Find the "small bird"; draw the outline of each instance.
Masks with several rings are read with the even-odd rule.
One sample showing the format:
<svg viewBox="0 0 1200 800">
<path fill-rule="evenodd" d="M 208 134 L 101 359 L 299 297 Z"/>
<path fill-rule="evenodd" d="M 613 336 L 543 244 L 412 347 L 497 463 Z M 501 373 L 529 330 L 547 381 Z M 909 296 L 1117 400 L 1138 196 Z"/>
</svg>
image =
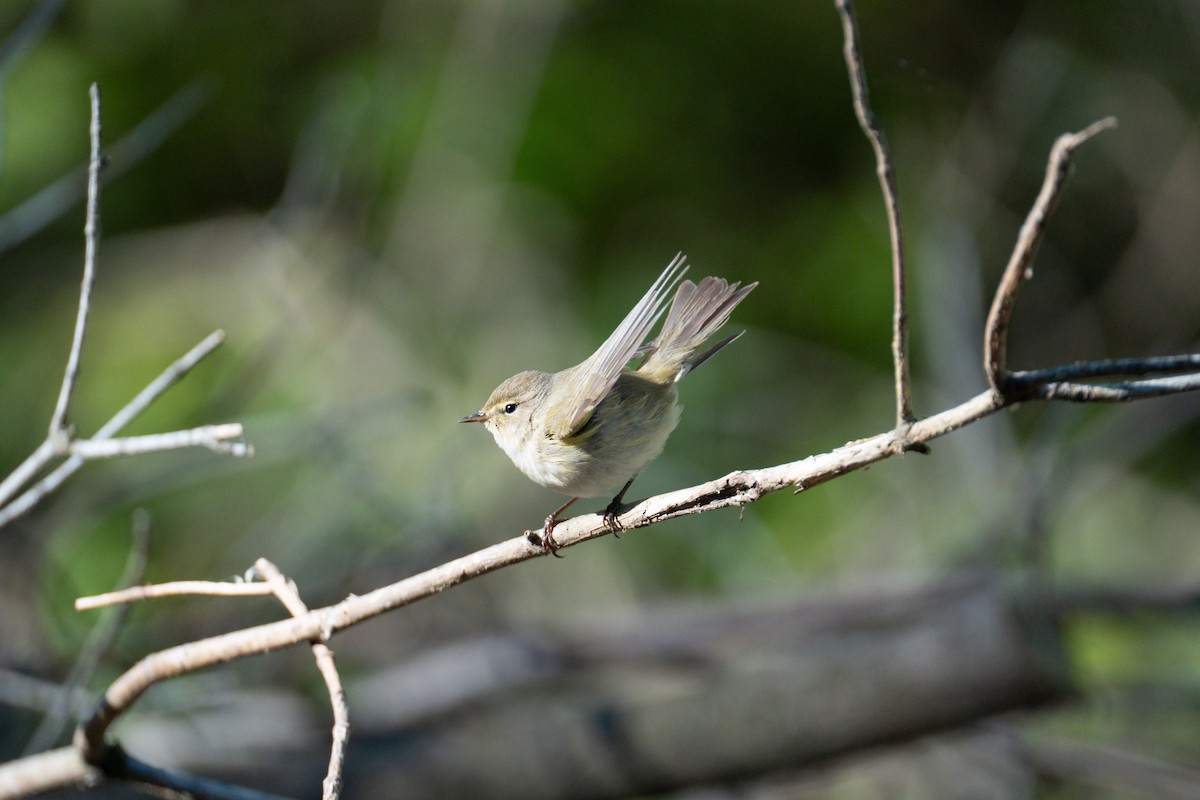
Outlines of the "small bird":
<svg viewBox="0 0 1200 800">
<path fill-rule="evenodd" d="M 685 255 L 679 253 L 599 349 L 582 363 L 555 373 L 524 371 L 506 380 L 495 389 L 482 408 L 458 421 L 483 423 L 516 466 L 535 483 L 572 498 L 546 517 L 538 542 L 548 552 L 558 555 L 552 532 L 560 515 L 580 497 L 598 497 L 625 481 L 604 512 L 606 526 L 619 531 L 623 497 L 640 471 L 660 453 L 680 418 L 675 383 L 745 332 L 730 335 L 698 355 L 694 352 L 727 321 L 732 311 L 758 283 L 740 287 L 717 277 L 704 277 L 698 284 L 682 279 L 686 272 Z M 646 342 L 648 334 L 665 309 L 667 300 L 675 286 L 679 285 L 658 337 Z M 626 366 L 638 356 L 645 356 L 635 370 Z"/>
</svg>

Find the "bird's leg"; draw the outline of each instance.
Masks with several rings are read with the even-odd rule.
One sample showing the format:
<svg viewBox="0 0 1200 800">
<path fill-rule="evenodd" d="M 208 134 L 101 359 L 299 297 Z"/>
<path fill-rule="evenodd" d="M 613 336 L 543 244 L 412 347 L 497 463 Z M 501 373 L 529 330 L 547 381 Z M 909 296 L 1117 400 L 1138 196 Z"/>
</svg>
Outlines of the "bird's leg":
<svg viewBox="0 0 1200 800">
<path fill-rule="evenodd" d="M 623 528 L 618 518 L 623 509 L 623 497 L 637 476 L 636 474 L 629 479 L 620 491 L 612 500 L 605 509 L 603 517 L 605 525 L 613 532 L 614 536 Z"/>
<path fill-rule="evenodd" d="M 579 499 L 577 497 L 573 497 L 546 517 L 544 525 L 540 532 L 531 532 L 527 537 L 532 544 L 541 546 L 544 551 L 558 558 L 563 558 L 557 553 L 558 547 L 554 541 L 552 532 L 558 521 L 557 517 Z"/>
</svg>

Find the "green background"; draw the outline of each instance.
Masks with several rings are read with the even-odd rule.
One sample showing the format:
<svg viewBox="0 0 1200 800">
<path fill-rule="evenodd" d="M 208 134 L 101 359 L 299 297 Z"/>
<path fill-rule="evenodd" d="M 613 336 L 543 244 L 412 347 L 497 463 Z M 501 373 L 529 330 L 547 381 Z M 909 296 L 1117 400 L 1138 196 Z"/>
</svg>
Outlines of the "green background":
<svg viewBox="0 0 1200 800">
<path fill-rule="evenodd" d="M 218 326 L 228 343 L 128 430 L 135 434 L 240 420 L 258 455 L 241 462 L 198 450 L 92 464 L 35 512 L 0 533 L 3 663 L 59 680 L 95 619 L 70 610 L 73 597 L 112 588 L 127 554 L 132 509 L 147 508 L 153 529 L 148 580 L 224 579 L 266 555 L 296 581 L 310 606 L 336 602 L 535 526 L 561 499 L 521 477 L 482 429 L 454 424 L 519 369 L 561 369 L 589 355 L 678 250 L 688 253 L 693 273 L 761 283 L 733 316 L 748 334 L 682 385 L 683 420 L 664 453 L 633 486 L 631 499 L 691 485 L 738 469 L 788 462 L 888 429 L 892 420 L 889 249 L 871 152 L 853 117 L 833 3 L 723 2 L 89 2 L 68 2 L 47 31 L 7 66 L 0 89 L 0 464 L 15 466 L 44 437 L 69 343 L 83 254 L 81 199 L 35 233 L 13 241 L 14 208 L 85 161 L 89 83 L 101 84 L 109 164 L 92 320 L 72 420 L 86 436 L 173 359 Z M 1114 114 L 1121 124 L 1085 146 L 1015 315 L 1010 358 L 1017 369 L 1095 358 L 1188 352 L 1200 332 L 1196 255 L 1200 213 L 1200 10 L 1187 0 L 1147 2 L 863 2 L 858 10 L 872 99 L 895 155 L 910 263 L 915 409 L 928 416 L 983 391 L 981 322 L 1056 135 Z M 782 492 L 747 508 L 679 520 L 497 574 L 348 634 L 338 654 L 350 674 L 392 663 L 437 637 L 632 610 L 664 599 L 773 597 L 823 587 L 930 578 L 965 567 L 1047 575 L 1060 584 L 1130 589 L 1196 584 L 1200 571 L 1197 398 L 1187 396 L 1114 407 L 1024 406 L 935 442 L 931 457 L 904 456 L 794 498 Z M 1046 724 L 1101 739 L 1134 739 L 1184 762 L 1200 759 L 1195 737 L 1162 733 L 1200 721 L 1200 631 L 1194 618 L 1081 622 L 1068 633 L 1085 698 Z M 98 686 L 148 651 L 276 616 L 266 602 L 176 600 L 138 607 L 93 683 Z M 180 90 L 194 111 L 154 130 L 166 139 L 146 156 L 121 159 L 113 146 Z M 302 664 L 255 661 L 241 673 L 246 683 L 310 681 Z M 1128 689 L 1149 684 L 1176 693 L 1147 719 Z M 34 6 L 24 1 L 0 8 L 0 38 L 11 34 Z"/>
</svg>

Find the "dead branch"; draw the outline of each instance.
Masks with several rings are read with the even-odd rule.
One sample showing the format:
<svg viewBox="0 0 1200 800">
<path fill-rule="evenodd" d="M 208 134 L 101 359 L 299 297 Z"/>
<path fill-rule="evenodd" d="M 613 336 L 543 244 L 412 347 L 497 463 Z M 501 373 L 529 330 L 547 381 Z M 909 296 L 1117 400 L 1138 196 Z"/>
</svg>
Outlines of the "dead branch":
<svg viewBox="0 0 1200 800">
<path fill-rule="evenodd" d="M 102 458 L 200 446 L 228 455 L 249 457 L 253 449 L 239 441 L 245 433 L 239 423 L 205 426 L 190 430 L 121 439 L 112 438 L 116 432 L 223 340 L 223 334 L 217 331 L 169 368 L 130 402 L 90 440 L 77 438 L 68 423 L 69 407 L 78 379 L 95 275 L 100 223 L 99 211 L 100 175 L 103 164 L 101 153 L 101 108 L 99 87 L 94 83 L 90 89 L 91 110 L 84 267 L 75 327 L 63 379 L 45 440 L 11 473 L 0 483 L 0 528 L 25 512 L 55 489 L 89 459 Z M 60 456 L 66 460 L 14 500 L 14 496 Z"/>
<path fill-rule="evenodd" d="M 346 749 L 350 730 L 349 709 L 344 688 L 337 670 L 332 650 L 324 642 L 317 641 L 312 643 L 312 651 L 318 668 L 329 692 L 334 719 L 331 750 L 328 769 L 323 784 L 323 800 L 336 800 L 340 796 Z M 308 609 L 300 597 L 294 583 L 286 579 L 273 563 L 265 559 L 257 559 L 254 568 L 266 581 L 285 608 L 295 616 L 307 613 Z"/>
<path fill-rule="evenodd" d="M 903 231 L 900 215 L 895 173 L 884 133 L 871 108 L 862 57 L 860 51 L 857 25 L 852 0 L 837 0 L 836 5 L 843 29 L 844 57 L 849 74 L 854 107 L 859 124 L 870 143 L 875 154 L 878 177 L 887 215 L 892 257 L 893 297 L 893 354 L 897 411 L 896 427 L 904 427 L 915 420 L 912 404 L 909 362 L 909 345 L 905 257 Z"/>
<path fill-rule="evenodd" d="M 1053 146 L 1041 189 L 1020 230 L 1013 252 L 1002 276 L 987 319 L 984 346 L 984 365 L 989 384 L 995 393 L 1002 394 L 1006 391 L 1009 374 L 1007 360 L 1007 336 L 1012 314 L 1020 289 L 1032 276 L 1032 265 L 1050 216 L 1057 205 L 1068 178 L 1071 159 L 1075 149 L 1100 132 L 1116 126 L 1116 118 L 1108 117 L 1092 124 L 1081 131 L 1061 135 Z"/>
<path fill-rule="evenodd" d="M 266 596 L 274 593 L 272 587 L 265 583 L 248 581 L 221 582 L 195 580 L 193 581 L 179 581 L 160 584 L 137 586 L 93 596 L 77 598 L 75 602 L 75 610 L 80 611 L 91 610 L 102 607 L 162 597 L 192 595 L 229 596 Z"/>
</svg>

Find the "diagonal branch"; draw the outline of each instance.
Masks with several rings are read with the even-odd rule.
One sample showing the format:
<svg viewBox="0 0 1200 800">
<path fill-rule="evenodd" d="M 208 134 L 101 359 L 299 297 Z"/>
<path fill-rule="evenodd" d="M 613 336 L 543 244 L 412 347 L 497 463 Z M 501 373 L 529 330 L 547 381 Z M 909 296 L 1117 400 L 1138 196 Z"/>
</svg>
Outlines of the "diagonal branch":
<svg viewBox="0 0 1200 800">
<path fill-rule="evenodd" d="M 1060 136 L 1053 146 L 1041 189 L 1022 226 L 1012 254 L 1001 279 L 987 319 L 984 346 L 984 365 L 989 384 L 993 392 L 1002 394 L 1008 389 L 1007 335 L 1017 296 L 1024 283 L 1032 276 L 1031 266 L 1043 236 L 1048 219 L 1059 201 L 1069 173 L 1070 161 L 1075 149 L 1101 131 L 1116 127 L 1115 117 L 1108 117 L 1091 124 L 1081 131 Z"/>
<path fill-rule="evenodd" d="M 11 502 L 10 498 L 56 457 L 52 445 L 48 439 L 0 484 L 0 528 L 25 513 L 60 486 L 88 460 L 84 455 L 74 453 L 39 481 Z M 90 441 L 95 442 L 111 438 L 143 412 L 168 389 L 179 381 L 224 341 L 224 332 L 219 330 L 211 334 L 170 365 L 146 386 L 99 429 Z M 252 455 L 252 449 L 247 446 L 236 455 Z"/>
<path fill-rule="evenodd" d="M 76 730 L 75 744 L 90 763 L 103 756 L 107 728 L 154 683 L 211 665 L 310 641 L 324 641 L 340 630 L 504 567 L 547 554 L 535 532 L 526 535 L 505 541 L 361 596 L 351 596 L 340 603 L 286 620 L 253 627 L 178 646 L 147 656 L 112 683 L 90 718 Z M 1113 396 L 1121 392 L 1171 394 L 1200 389 L 1200 374 L 1192 373 L 1142 381 L 1142 390 L 1113 386 L 1102 392 L 1055 394 L 1055 381 L 1023 384 L 1020 392 L 999 393 L 994 387 L 950 409 L 822 454 L 767 468 L 739 471 L 709 482 L 644 500 L 629 507 L 619 518 L 619 530 L 644 527 L 673 518 L 756 502 L 765 495 L 784 489 L 802 491 L 906 451 L 920 448 L 926 443 L 1023 400 L 1054 399 L 1095 402 L 1133 398 Z M 1062 137 L 1053 149 L 1047 170 L 1047 181 L 1018 242 L 1013 261 L 1022 273 L 1032 256 L 1046 214 L 1061 189 L 1070 151 L 1096 132 L 1113 124 L 1107 119 L 1078 134 Z M 588 514 L 559 523 L 554 532 L 559 550 L 612 532 L 600 514 Z M 989 340 L 1003 344 L 1011 311 L 1011 301 L 1024 278 L 1010 267 L 997 291 L 993 317 L 989 319 Z M 1190 366 L 1189 356 L 1170 356 L 1139 365 L 1141 374 L 1175 372 Z M 1086 362 L 1070 366 L 1081 376 L 1130 369 L 1131 362 Z M 996 351 L 989 350 L 989 364 Z"/>
</svg>

